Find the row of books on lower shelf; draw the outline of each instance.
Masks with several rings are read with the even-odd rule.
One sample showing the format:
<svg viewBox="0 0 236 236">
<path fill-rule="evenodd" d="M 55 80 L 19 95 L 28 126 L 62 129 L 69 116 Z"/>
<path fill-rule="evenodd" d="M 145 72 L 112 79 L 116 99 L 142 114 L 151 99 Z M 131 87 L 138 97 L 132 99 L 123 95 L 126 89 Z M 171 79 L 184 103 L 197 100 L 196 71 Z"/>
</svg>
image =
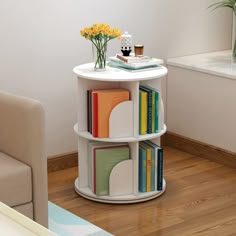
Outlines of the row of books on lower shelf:
<svg viewBox="0 0 236 236">
<path fill-rule="evenodd" d="M 111 143 L 99 142 L 91 141 L 88 146 L 88 174 L 89 178 L 88 183 L 89 187 L 92 191 L 92 192 L 98 196 L 103 196 L 110 195 L 110 177 L 113 169 L 120 163 L 131 159 L 130 149 L 128 143 Z M 150 141 L 144 141 L 140 142 L 139 149 L 139 155 L 138 160 L 139 164 L 138 177 L 138 186 L 139 192 L 161 191 L 163 187 L 163 152 L 161 147 Z M 130 192 L 134 191 L 131 183 Z M 128 179 L 126 181 L 132 183 L 132 180 Z M 127 173 L 119 173 L 123 176 Z"/>
</svg>

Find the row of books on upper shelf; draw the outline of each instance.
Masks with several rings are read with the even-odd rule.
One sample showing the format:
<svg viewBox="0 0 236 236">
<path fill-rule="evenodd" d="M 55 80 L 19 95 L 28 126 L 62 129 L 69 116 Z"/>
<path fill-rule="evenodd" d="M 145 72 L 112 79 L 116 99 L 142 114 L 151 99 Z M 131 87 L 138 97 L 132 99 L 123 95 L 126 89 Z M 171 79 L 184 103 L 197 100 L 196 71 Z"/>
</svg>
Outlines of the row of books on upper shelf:
<svg viewBox="0 0 236 236">
<path fill-rule="evenodd" d="M 143 135 L 146 134 L 156 133 L 158 132 L 160 127 L 159 126 L 159 90 L 156 89 L 146 85 L 145 86 L 141 85 L 139 89 L 139 134 Z"/>
<path fill-rule="evenodd" d="M 131 157 L 129 144 L 125 143 L 108 143 L 104 142 L 90 141 L 88 145 L 88 185 L 92 192 L 98 196 L 106 196 L 111 195 L 111 184 L 110 186 L 111 178 L 111 174 L 118 165 L 123 162 L 126 166 L 128 161 L 130 161 Z M 144 141 L 139 143 L 139 155 L 138 160 L 139 164 L 138 175 L 138 186 L 139 192 L 161 191 L 163 188 L 163 151 L 162 147 L 150 141 Z M 129 171 L 124 171 L 126 172 L 120 173 L 120 178 L 116 177 L 123 187 L 126 183 L 130 181 L 131 185 L 126 193 L 132 193 L 133 189 L 132 185 L 133 181 L 129 178 L 134 178 L 129 176 Z M 122 193 L 117 193 L 118 196 Z M 129 170 L 131 171 L 133 167 Z"/>
<path fill-rule="evenodd" d="M 120 54 L 116 54 L 118 55 L 109 58 L 110 60 L 108 64 L 109 66 L 124 69 L 132 72 L 139 71 L 154 69 L 156 69 L 160 68 L 160 65 L 163 64 L 163 60 L 146 56 L 137 56 L 139 57 L 131 56 L 124 56 Z"/>
<path fill-rule="evenodd" d="M 106 89 L 91 89 L 87 91 L 87 129 L 94 137 L 101 138 L 108 138 L 115 137 L 111 131 L 115 129 L 110 121 L 115 107 L 119 105 L 124 105 L 126 101 L 133 102 L 130 99 L 130 91 L 126 89 L 120 88 L 108 88 Z M 149 86 L 145 85 L 140 85 L 139 92 L 139 134 L 142 135 L 156 133 L 160 132 L 161 124 L 161 118 L 159 110 L 160 99 L 159 90 Z M 120 135 L 123 137 L 128 136 L 133 136 L 132 130 L 133 118 L 131 114 L 130 116 L 127 114 L 132 113 L 132 109 L 130 106 L 127 110 L 118 110 L 121 111 L 114 116 L 121 122 L 119 127 L 114 127 L 124 132 Z M 127 132 L 129 128 L 131 131 Z"/>
<path fill-rule="evenodd" d="M 92 89 L 87 91 L 87 122 L 88 126 L 87 129 L 94 137 L 103 138 L 108 138 L 109 136 L 109 123 L 110 115 L 114 107 L 121 103 L 125 101 L 129 101 L 130 99 L 130 94 L 129 90 L 120 88 L 111 88 L 107 89 Z"/>
<path fill-rule="evenodd" d="M 139 182 L 138 180 L 139 186 L 139 190 L 140 192 L 161 191 L 163 188 L 163 151 L 162 147 L 150 141 L 144 141 L 139 143 Z"/>
</svg>

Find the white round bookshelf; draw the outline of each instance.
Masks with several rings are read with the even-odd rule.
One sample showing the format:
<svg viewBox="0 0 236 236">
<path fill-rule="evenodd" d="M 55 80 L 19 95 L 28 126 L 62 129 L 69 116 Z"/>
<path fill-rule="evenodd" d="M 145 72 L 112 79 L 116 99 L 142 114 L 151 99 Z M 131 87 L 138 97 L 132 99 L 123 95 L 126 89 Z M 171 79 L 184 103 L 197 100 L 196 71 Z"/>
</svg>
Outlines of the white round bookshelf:
<svg viewBox="0 0 236 236">
<path fill-rule="evenodd" d="M 121 204 L 140 202 L 146 201 L 160 196 L 165 192 L 166 186 L 166 182 L 163 176 L 159 179 L 162 183 L 162 187 L 156 187 L 151 190 L 139 192 L 139 142 L 149 140 L 157 146 L 160 146 L 160 137 L 166 132 L 167 128 L 164 122 L 164 108 L 162 98 L 161 81 L 167 73 L 167 68 L 163 66 L 157 67 L 159 68 L 140 72 L 128 72 L 120 69 L 107 66 L 105 71 L 99 72 L 94 71 L 94 63 L 89 63 L 77 66 L 73 70 L 77 77 L 78 85 L 78 100 L 77 104 L 78 116 L 77 122 L 74 126 L 74 132 L 78 135 L 79 177 L 75 180 L 74 187 L 76 192 L 80 195 L 88 199 L 99 202 Z M 88 100 L 88 91 L 95 89 L 113 89 L 116 88 L 123 88 L 130 91 L 130 100 L 119 104 L 111 111 L 109 119 L 109 134 L 107 138 L 102 138 L 94 137 L 88 130 L 89 119 Z M 91 152 L 89 149 L 91 142 L 104 143 L 111 145 L 116 145 L 124 144 L 128 146 L 130 151 L 130 159 L 122 161 L 115 165 L 111 171 L 109 178 L 109 194 L 101 195 L 95 193 L 96 191 L 91 187 L 91 183 L 95 175 L 91 166 Z M 158 108 L 158 128 L 155 132 L 148 134 L 140 135 L 139 128 L 139 102 L 139 90 L 141 85 L 152 87 L 159 93 Z"/>
</svg>

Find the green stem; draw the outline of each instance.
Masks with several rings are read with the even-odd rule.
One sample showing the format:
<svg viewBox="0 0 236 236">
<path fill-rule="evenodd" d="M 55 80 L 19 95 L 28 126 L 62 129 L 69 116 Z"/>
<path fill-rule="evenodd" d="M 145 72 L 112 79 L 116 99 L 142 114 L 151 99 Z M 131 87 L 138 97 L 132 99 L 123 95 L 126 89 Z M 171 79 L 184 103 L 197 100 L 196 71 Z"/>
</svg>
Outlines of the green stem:
<svg viewBox="0 0 236 236">
<path fill-rule="evenodd" d="M 95 47 L 96 52 L 95 61 L 95 68 L 101 68 L 99 69 L 105 68 L 106 64 L 106 58 L 107 44 L 108 40 L 106 39 L 94 39 L 96 40 L 91 40 L 93 44 Z"/>
</svg>

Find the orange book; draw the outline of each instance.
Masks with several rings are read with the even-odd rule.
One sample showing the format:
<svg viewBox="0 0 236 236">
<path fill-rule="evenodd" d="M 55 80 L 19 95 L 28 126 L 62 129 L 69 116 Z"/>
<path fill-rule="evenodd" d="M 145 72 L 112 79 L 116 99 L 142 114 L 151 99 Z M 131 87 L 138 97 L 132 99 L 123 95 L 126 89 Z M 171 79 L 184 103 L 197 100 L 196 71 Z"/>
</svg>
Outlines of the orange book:
<svg viewBox="0 0 236 236">
<path fill-rule="evenodd" d="M 98 110 L 98 117 L 97 115 L 98 123 L 97 121 L 98 127 L 98 137 L 101 138 L 105 138 L 109 137 L 109 120 L 110 114 L 113 108 L 120 103 L 129 100 L 129 91 L 125 89 L 112 89 L 110 90 L 105 90 L 97 91 L 97 101 L 98 107 L 97 112 Z"/>
</svg>

